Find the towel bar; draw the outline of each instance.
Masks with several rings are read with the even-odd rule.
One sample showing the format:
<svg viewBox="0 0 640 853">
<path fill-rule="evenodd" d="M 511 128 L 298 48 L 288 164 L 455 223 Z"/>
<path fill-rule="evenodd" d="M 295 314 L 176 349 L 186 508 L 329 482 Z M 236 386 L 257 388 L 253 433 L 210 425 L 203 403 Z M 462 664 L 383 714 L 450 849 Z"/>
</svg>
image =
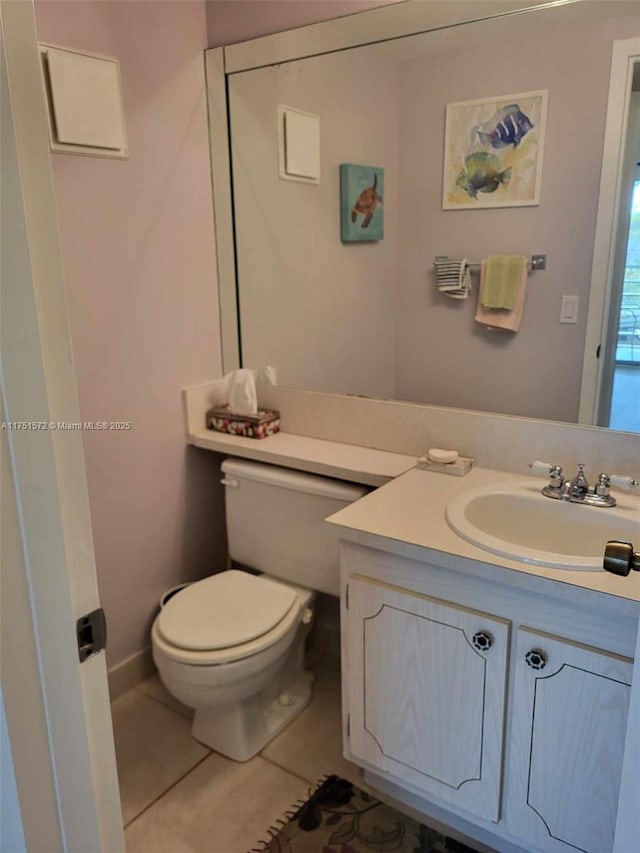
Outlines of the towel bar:
<svg viewBox="0 0 640 853">
<path fill-rule="evenodd" d="M 547 265 L 547 254 L 535 254 L 530 256 L 527 263 L 528 268 L 532 271 L 537 270 L 545 270 Z M 477 268 L 481 266 L 481 261 L 468 261 L 468 266 Z M 448 256 L 438 256 L 437 261 Z"/>
</svg>

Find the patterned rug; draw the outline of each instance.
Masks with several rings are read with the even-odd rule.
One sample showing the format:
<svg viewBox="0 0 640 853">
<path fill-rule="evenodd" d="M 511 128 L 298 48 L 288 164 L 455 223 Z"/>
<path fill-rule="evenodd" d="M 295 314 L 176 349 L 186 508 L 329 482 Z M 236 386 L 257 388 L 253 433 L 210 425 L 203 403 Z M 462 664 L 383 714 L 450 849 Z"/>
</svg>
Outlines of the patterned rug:
<svg viewBox="0 0 640 853">
<path fill-rule="evenodd" d="M 285 815 L 288 819 L 269 829 L 269 839 L 261 842 L 248 853 L 360 853 L 365 850 L 381 853 L 476 853 L 473 849 L 401 814 L 338 776 L 329 776 L 304 803 L 297 804 L 294 811 Z"/>
</svg>

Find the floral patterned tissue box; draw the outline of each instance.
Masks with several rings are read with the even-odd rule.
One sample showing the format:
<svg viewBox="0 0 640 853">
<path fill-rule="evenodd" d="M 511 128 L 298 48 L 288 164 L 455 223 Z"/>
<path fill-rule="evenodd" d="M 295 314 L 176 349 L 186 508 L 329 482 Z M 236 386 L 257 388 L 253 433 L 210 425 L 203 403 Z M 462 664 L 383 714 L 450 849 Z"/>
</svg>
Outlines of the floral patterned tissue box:
<svg viewBox="0 0 640 853">
<path fill-rule="evenodd" d="M 233 414 L 226 408 L 214 408 L 207 411 L 206 416 L 206 425 L 208 429 L 242 437 L 261 439 L 268 437 L 278 432 L 280 428 L 280 417 L 279 412 L 272 410 L 259 410 L 255 416 Z"/>
</svg>

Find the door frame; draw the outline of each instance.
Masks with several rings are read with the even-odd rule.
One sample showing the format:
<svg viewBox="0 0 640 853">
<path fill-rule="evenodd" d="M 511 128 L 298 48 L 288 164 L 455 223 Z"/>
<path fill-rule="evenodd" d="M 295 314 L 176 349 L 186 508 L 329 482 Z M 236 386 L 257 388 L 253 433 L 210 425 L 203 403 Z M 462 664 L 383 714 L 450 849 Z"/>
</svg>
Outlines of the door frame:
<svg viewBox="0 0 640 853">
<path fill-rule="evenodd" d="M 79 663 L 75 620 L 100 606 L 97 583 L 81 431 L 40 428 L 1 429 L 2 455 L 2 690 L 26 849 L 35 853 L 57 850 L 120 853 L 124 845 L 104 651 Z M 47 123 L 41 79 L 33 2 L 0 1 L 0 60 L 2 64 L 2 422 L 39 423 L 80 422 L 66 303 Z"/>
<path fill-rule="evenodd" d="M 640 92 L 630 92 L 628 111 L 628 124 L 623 158 L 620 193 L 618 229 L 615 238 L 612 257 L 612 273 L 609 294 L 606 300 L 608 315 L 606 319 L 606 330 L 603 336 L 601 355 L 601 379 L 595 419 L 595 423 L 606 427 L 610 426 L 616 363 L 617 340 L 623 292 L 625 270 L 631 219 L 631 205 L 633 190 L 638 174 L 637 160 L 640 141 Z"/>
<path fill-rule="evenodd" d="M 632 115 L 631 102 L 634 65 L 640 61 L 640 37 L 615 41 L 613 46 L 608 103 L 595 236 L 578 419 L 580 424 L 597 424 L 601 399 L 606 392 L 606 343 L 612 327 L 611 304 L 615 278 L 619 272 L 622 252 L 618 233 L 623 224 L 622 201 L 626 174 L 629 168 L 628 145 L 630 133 L 635 132 L 633 117 L 638 122 L 638 114 Z"/>
</svg>

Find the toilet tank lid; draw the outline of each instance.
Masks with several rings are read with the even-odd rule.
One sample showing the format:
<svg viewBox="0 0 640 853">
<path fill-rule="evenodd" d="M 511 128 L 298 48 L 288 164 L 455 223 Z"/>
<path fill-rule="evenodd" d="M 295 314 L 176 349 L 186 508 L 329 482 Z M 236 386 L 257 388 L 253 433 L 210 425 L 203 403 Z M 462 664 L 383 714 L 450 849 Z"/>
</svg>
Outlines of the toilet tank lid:
<svg viewBox="0 0 640 853">
<path fill-rule="evenodd" d="M 267 633 L 280 623 L 298 600 L 294 589 L 241 571 L 228 570 L 194 583 L 170 599 L 162 610 L 158 618 L 158 629 L 163 638 L 172 645 L 185 649 L 205 651 L 228 648 L 249 642 Z"/>
<path fill-rule="evenodd" d="M 309 494 L 336 499 L 350 503 L 362 497 L 369 492 L 370 488 L 349 482 L 327 477 L 320 475 L 249 460 L 234 458 L 228 458 L 223 461 L 221 468 L 224 473 L 239 479 L 251 480 Z"/>
</svg>

